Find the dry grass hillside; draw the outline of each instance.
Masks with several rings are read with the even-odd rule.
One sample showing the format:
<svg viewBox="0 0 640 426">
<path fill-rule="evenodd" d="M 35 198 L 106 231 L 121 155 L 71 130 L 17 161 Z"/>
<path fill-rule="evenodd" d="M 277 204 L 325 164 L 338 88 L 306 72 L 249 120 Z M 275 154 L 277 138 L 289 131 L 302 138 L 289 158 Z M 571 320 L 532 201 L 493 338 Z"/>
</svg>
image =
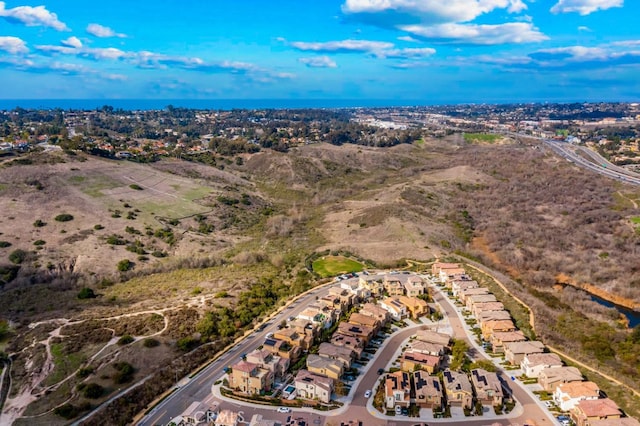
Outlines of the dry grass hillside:
<svg viewBox="0 0 640 426">
<path fill-rule="evenodd" d="M 305 258 L 316 251 L 342 249 L 382 266 L 405 265 L 404 259 L 430 260 L 453 252 L 476 259 L 508 274 L 522 285 L 521 291 L 541 320 L 540 333 L 588 361 L 596 359 L 607 371 L 624 372 L 625 380 L 637 387 L 640 346 L 618 322 L 616 313 L 591 301 L 585 293 L 568 287 L 560 292 L 558 284 L 589 285 L 629 303 L 640 303 L 640 234 L 636 222 L 640 190 L 589 173 L 555 157 L 540 146 L 503 140 L 498 144 L 469 144 L 457 135 L 447 139 L 431 139 L 390 148 L 319 144 L 295 148 L 286 154 L 268 150 L 239 156 L 215 167 L 171 158 L 147 165 L 59 153 L 35 153 L 26 164 L 1 164 L 0 172 L 0 232 L 0 266 L 4 283 L 0 292 L 1 316 L 14 321 L 16 333 L 8 350 L 18 354 L 14 366 L 17 377 L 11 393 L 15 413 L 38 414 L 64 404 L 71 386 L 84 382 L 74 374 L 81 366 L 91 365 L 106 390 L 114 388 L 114 367 L 123 361 L 134 365 L 137 378 L 168 363 L 197 337 L 213 345 L 180 364 L 186 371 L 231 336 L 205 328 L 207 318 L 234 331 L 263 313 L 265 297 L 278 302 L 313 282 L 304 269 Z M 127 332 L 135 336 L 134 346 L 116 344 Z M 78 299 L 82 287 L 92 288 L 97 298 Z M 61 419 L 50 413 L 41 420 L 48 425 Z M 235 315 L 227 308 L 241 304 L 245 312 Z M 145 339 L 157 340 L 160 350 L 145 346 Z M 49 321 L 28 329 L 27 325 L 35 320 Z M 73 404 L 86 403 L 77 391 Z M 72 220 L 58 221 L 57 215 L 72 215 Z M 77 347 L 82 338 L 92 344 Z M 76 376 L 65 385 L 62 378 Z M 242 296 L 250 288 L 253 296 Z"/>
</svg>

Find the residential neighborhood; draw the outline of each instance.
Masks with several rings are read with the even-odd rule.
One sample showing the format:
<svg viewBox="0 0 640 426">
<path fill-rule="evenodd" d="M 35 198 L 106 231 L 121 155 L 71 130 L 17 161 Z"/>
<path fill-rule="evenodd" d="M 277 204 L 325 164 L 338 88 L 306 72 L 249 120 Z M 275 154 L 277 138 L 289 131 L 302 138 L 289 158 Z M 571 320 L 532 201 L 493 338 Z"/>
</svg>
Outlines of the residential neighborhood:
<svg viewBox="0 0 640 426">
<path fill-rule="evenodd" d="M 311 412 L 334 411 L 347 414 L 351 403 L 363 397 L 369 412 L 382 419 L 414 419 L 418 421 L 439 421 L 481 418 L 500 420 L 522 411 L 516 396 L 525 387 L 550 418 L 562 425 L 608 425 L 639 426 L 639 422 L 629 417 L 591 381 L 585 380 L 577 368 L 565 365 L 558 355 L 549 351 L 542 342 L 528 339 L 515 325 L 513 319 L 487 287 L 481 287 L 461 265 L 435 262 L 429 274 L 389 272 L 368 274 L 334 281 L 295 315 L 280 323 L 255 350 L 238 356 L 237 361 L 228 365 L 223 376 L 212 388 L 212 396 L 217 404 L 234 401 L 238 404 L 250 403 L 251 407 L 276 406 L 278 415 L 288 415 L 286 424 L 262 412 L 253 416 L 250 425 L 306 425 Z M 222 410 L 205 406 L 201 402 L 182 412 L 176 425 L 202 424 L 193 414 L 198 407 L 201 419 L 206 412 L 215 425 L 237 425 L 248 420 L 241 417 L 244 411 Z M 444 303 L 449 304 L 464 325 L 466 335 L 475 337 L 470 343 L 484 354 L 481 358 L 469 357 L 468 348 L 451 329 L 450 318 L 441 316 Z M 360 381 L 373 380 L 374 386 L 360 394 Z M 405 336 L 399 345 L 386 345 L 395 334 Z M 362 424 L 362 420 L 352 418 L 343 424 Z M 384 365 L 376 371 L 369 365 Z M 378 356 L 384 351 L 387 355 L 381 361 Z"/>
</svg>

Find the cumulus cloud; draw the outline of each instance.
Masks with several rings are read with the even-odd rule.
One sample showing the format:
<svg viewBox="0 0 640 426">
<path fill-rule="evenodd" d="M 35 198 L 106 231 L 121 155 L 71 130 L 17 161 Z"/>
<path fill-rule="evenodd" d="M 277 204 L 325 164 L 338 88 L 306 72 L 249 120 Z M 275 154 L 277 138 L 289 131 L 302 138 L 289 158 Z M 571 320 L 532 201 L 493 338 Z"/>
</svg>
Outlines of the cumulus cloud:
<svg viewBox="0 0 640 426">
<path fill-rule="evenodd" d="M 522 22 L 515 22 L 495 25 L 483 24 L 461 24 L 451 23 L 432 26 L 427 26 L 413 25 L 400 27 L 403 30 L 423 38 L 447 43 L 463 43 L 479 45 L 493 45 L 511 43 L 525 43 L 545 41 L 549 38 L 542 33 L 530 23 Z"/>
<path fill-rule="evenodd" d="M 299 58 L 298 61 L 308 67 L 315 68 L 337 68 L 337 63 L 327 56 L 318 56 L 320 57 L 303 58 Z"/>
<path fill-rule="evenodd" d="M 0 36 L 0 50 L 7 52 L 11 54 L 16 54 L 27 53 L 28 49 L 25 42 L 21 39 L 17 37 L 9 36 Z"/>
<path fill-rule="evenodd" d="M 579 26 L 578 29 L 578 31 L 585 32 L 592 32 L 592 31 L 589 27 L 585 26 Z"/>
<path fill-rule="evenodd" d="M 62 41 L 62 46 L 50 45 L 37 45 L 35 48 L 45 54 L 54 54 L 75 55 L 81 57 L 97 60 L 115 60 L 125 58 L 128 54 L 128 53 L 116 48 L 93 48 L 85 47 L 80 43 L 79 45 L 73 40 L 69 43 L 69 39 Z M 70 44 L 74 42 L 75 46 Z"/>
<path fill-rule="evenodd" d="M 108 38 L 113 37 L 124 38 L 128 37 L 124 34 L 115 32 L 114 30 L 108 27 L 95 23 L 91 23 L 86 27 L 86 32 L 94 36 L 101 38 Z"/>
<path fill-rule="evenodd" d="M 531 16 L 521 15 L 527 8 L 527 4 L 522 0 L 350 0 L 346 0 L 341 9 L 348 19 L 360 20 L 372 25 L 400 30 L 412 33 L 408 37 L 425 39 L 443 43 L 460 44 L 490 45 L 514 43 L 538 42 L 549 38 L 533 26 Z M 472 22 L 483 15 L 500 11 L 516 15 L 513 22 L 491 24 L 487 23 L 477 24 Z"/>
<path fill-rule="evenodd" d="M 600 10 L 604 10 L 615 7 L 622 7 L 625 0 L 559 0 L 550 10 L 553 14 L 576 12 L 584 16 Z"/>
<path fill-rule="evenodd" d="M 21 23 L 27 26 L 42 26 L 52 28 L 59 31 L 68 31 L 69 29 L 64 23 L 59 20 L 56 14 L 47 10 L 45 6 L 38 6 L 34 7 L 28 6 L 20 6 L 10 9 L 6 9 L 4 1 L 0 1 L 0 16 L 6 19 L 7 21 Z"/>
<path fill-rule="evenodd" d="M 291 42 L 290 45 L 298 50 L 304 51 L 345 53 L 348 52 L 373 52 L 394 47 L 393 43 L 377 41 L 359 40 L 347 39 L 347 40 L 320 42 Z"/>
<path fill-rule="evenodd" d="M 62 41 L 61 42 L 62 45 L 74 48 L 81 48 L 83 45 L 81 41 L 76 37 L 72 36 Z"/>
<path fill-rule="evenodd" d="M 361 18 L 366 21 L 375 21 L 375 15 L 394 25 L 415 23 L 432 24 L 450 22 L 470 22 L 479 16 L 493 11 L 497 9 L 505 9 L 510 13 L 519 13 L 528 8 L 522 0 L 450 0 L 446 1 L 438 0 L 346 0 L 341 10 L 348 15 L 362 15 Z"/>
</svg>

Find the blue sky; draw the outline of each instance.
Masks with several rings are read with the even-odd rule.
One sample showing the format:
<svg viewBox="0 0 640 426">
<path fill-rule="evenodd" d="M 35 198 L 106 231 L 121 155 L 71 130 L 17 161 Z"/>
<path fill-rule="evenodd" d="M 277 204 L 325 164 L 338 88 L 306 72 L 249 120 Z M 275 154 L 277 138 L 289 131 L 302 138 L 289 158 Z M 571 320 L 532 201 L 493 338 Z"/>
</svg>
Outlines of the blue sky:
<svg viewBox="0 0 640 426">
<path fill-rule="evenodd" d="M 636 23 L 640 13 L 640 1 L 634 0 L 180 0 L 95 0 L 91 2 L 75 0 L 0 0 L 0 99 L 61 99 L 84 98 L 125 99 L 260 99 L 361 99 L 420 100 L 425 103 L 640 100 L 640 30 Z"/>
</svg>

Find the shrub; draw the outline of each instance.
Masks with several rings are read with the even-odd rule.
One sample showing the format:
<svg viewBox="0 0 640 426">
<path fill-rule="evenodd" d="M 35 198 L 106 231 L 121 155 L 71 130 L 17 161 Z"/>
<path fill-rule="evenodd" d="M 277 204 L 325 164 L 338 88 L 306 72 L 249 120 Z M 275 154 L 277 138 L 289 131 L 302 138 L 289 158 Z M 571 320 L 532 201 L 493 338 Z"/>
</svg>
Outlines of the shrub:
<svg viewBox="0 0 640 426">
<path fill-rule="evenodd" d="M 55 219 L 56 221 L 61 222 L 67 222 L 73 220 L 74 218 L 71 214 L 67 214 L 65 213 L 66 214 L 61 214 L 56 216 Z"/>
<path fill-rule="evenodd" d="M 114 234 L 112 234 L 106 238 L 106 242 L 107 244 L 116 245 L 122 245 L 126 244 L 126 240 L 124 240 L 121 236 Z"/>
<path fill-rule="evenodd" d="M 0 287 L 5 284 L 10 282 L 17 277 L 20 266 L 8 265 L 10 266 L 0 266 Z"/>
<path fill-rule="evenodd" d="M 37 219 L 33 224 L 34 227 L 43 227 L 47 224 L 45 222 L 40 219 Z"/>
<path fill-rule="evenodd" d="M 135 340 L 134 339 L 131 335 L 122 335 L 124 336 L 120 337 L 117 343 L 120 345 L 126 345 L 131 343 Z"/>
<path fill-rule="evenodd" d="M 156 347 L 160 345 L 160 343 L 158 340 L 151 338 L 147 338 L 143 340 L 143 346 L 147 348 L 151 348 Z"/>
<path fill-rule="evenodd" d="M 80 291 L 77 296 L 78 299 L 89 299 L 94 298 L 97 296 L 96 295 L 92 289 L 87 287 L 83 287 Z"/>
<path fill-rule="evenodd" d="M 85 398 L 94 399 L 101 397 L 104 393 L 104 388 L 100 385 L 96 383 L 89 383 L 84 389 L 83 394 Z"/>
<path fill-rule="evenodd" d="M 129 185 L 130 188 L 136 190 L 143 190 L 143 189 L 140 185 L 134 184 Z"/>
<path fill-rule="evenodd" d="M 6 241 L 0 241 L 0 248 L 6 248 L 11 246 L 12 244 L 10 242 Z"/>
<path fill-rule="evenodd" d="M 95 226 L 94 224 L 94 230 L 100 230 L 104 229 L 104 226 L 100 224 L 96 224 Z"/>
<path fill-rule="evenodd" d="M 9 254 L 9 259 L 12 263 L 17 264 L 21 264 L 27 257 L 28 253 L 25 251 L 21 249 L 17 249 L 15 250 Z"/>
<path fill-rule="evenodd" d="M 156 250 L 152 252 L 153 257 L 162 258 L 167 256 L 167 253 L 159 250 Z"/>
<path fill-rule="evenodd" d="M 93 368 L 89 367 L 85 367 L 87 368 L 80 368 L 76 374 L 77 377 L 83 379 L 87 377 L 91 374 L 93 373 Z"/>
<path fill-rule="evenodd" d="M 128 271 L 133 268 L 134 264 L 128 259 L 124 259 L 120 261 L 119 261 L 117 265 L 117 270 L 121 272 L 125 272 Z"/>
<path fill-rule="evenodd" d="M 35 240 L 33 244 L 37 246 L 41 246 L 46 244 L 47 243 L 43 240 Z"/>
<path fill-rule="evenodd" d="M 121 362 L 113 365 L 116 370 L 116 372 L 112 378 L 115 384 L 122 384 L 128 382 L 132 379 L 135 370 L 132 365 L 126 362 Z"/>
<path fill-rule="evenodd" d="M 78 412 L 77 408 L 71 404 L 67 403 L 55 408 L 54 411 L 55 414 L 65 419 L 69 420 L 77 416 Z"/>
</svg>

